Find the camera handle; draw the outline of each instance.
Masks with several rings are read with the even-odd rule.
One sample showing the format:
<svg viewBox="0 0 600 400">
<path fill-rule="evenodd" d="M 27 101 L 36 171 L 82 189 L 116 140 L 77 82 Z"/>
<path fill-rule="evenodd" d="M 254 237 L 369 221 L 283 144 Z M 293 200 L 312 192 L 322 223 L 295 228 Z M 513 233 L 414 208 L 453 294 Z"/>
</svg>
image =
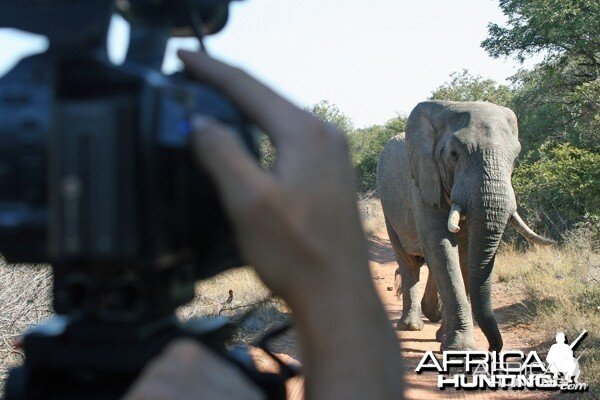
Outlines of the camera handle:
<svg viewBox="0 0 600 400">
<path fill-rule="evenodd" d="M 266 334 L 261 341 L 262 349 L 279 364 L 280 373 L 259 372 L 245 347 L 226 347 L 225 343 L 229 340 L 236 326 L 224 318 L 192 319 L 183 325 L 173 316 L 153 321 L 143 325 L 113 324 L 69 321 L 67 317 L 57 316 L 47 322 L 31 329 L 24 337 L 23 346 L 26 356 L 25 365 L 11 370 L 6 386 L 5 400 L 72 399 L 112 400 L 121 398 L 151 359 L 155 357 L 173 340 L 179 338 L 193 338 L 210 348 L 238 368 L 263 391 L 269 400 L 282 400 L 286 398 L 285 381 L 298 374 L 296 369 L 284 363 L 266 349 L 267 342 L 288 328 L 279 328 Z"/>
<path fill-rule="evenodd" d="M 151 22 L 143 20 L 131 25 L 131 34 L 127 61 L 141 64 L 152 68 L 158 71 L 161 70 L 168 41 L 173 32 L 173 27 L 164 21 L 154 20 Z M 175 6 L 179 8 L 182 14 L 188 15 L 189 25 L 196 39 L 198 40 L 201 52 L 208 54 L 204 39 L 204 33 L 205 25 L 201 15 L 191 0 L 179 0 L 175 2 Z"/>
</svg>

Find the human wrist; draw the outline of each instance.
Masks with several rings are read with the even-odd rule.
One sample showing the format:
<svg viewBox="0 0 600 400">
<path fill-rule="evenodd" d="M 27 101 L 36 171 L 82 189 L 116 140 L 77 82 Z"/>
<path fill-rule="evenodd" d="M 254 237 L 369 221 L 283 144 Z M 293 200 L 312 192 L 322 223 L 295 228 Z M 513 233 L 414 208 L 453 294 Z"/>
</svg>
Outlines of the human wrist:
<svg viewBox="0 0 600 400">
<path fill-rule="evenodd" d="M 346 341 L 358 340 L 389 324 L 386 314 L 373 286 L 368 267 L 364 266 L 360 268 L 351 268 L 334 279 L 329 277 L 314 281 L 309 292 L 305 291 L 303 298 L 289 301 L 291 306 L 298 332 L 304 342 L 314 343 L 315 348 L 332 340 L 336 340 L 335 336 L 343 334 Z"/>
<path fill-rule="evenodd" d="M 318 324 L 320 320 L 335 311 L 345 311 L 342 305 L 351 303 L 361 297 L 376 297 L 370 274 L 367 260 L 365 260 L 348 262 L 337 261 L 323 262 L 319 265 L 315 265 L 306 268 L 302 276 L 295 280 L 294 284 L 285 297 L 293 311 L 295 318 L 309 324 Z"/>
<path fill-rule="evenodd" d="M 296 328 L 300 342 L 304 374 L 306 379 L 307 398 L 322 399 L 328 398 L 345 399 L 394 399 L 402 397 L 401 383 L 402 371 L 399 345 L 392 327 L 372 284 L 369 274 L 359 280 L 351 279 L 339 284 L 325 292 L 315 291 L 300 309 L 292 307 Z M 346 384 L 353 381 L 353 385 Z"/>
</svg>

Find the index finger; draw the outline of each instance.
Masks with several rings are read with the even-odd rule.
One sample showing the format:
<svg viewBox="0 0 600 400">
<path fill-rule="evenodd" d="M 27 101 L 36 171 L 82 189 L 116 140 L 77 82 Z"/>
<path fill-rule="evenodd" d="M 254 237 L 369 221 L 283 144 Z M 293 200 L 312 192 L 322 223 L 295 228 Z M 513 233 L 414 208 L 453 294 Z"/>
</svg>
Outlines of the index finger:
<svg viewBox="0 0 600 400">
<path fill-rule="evenodd" d="M 271 89 L 239 69 L 211 58 L 203 53 L 180 50 L 177 54 L 183 62 L 187 70 L 193 77 L 208 83 L 220 90 L 236 104 L 246 116 L 256 123 L 266 134 L 272 138 L 276 146 L 289 137 L 302 132 L 294 132 L 293 126 L 298 126 L 306 117 L 306 112 L 300 109 Z"/>
</svg>

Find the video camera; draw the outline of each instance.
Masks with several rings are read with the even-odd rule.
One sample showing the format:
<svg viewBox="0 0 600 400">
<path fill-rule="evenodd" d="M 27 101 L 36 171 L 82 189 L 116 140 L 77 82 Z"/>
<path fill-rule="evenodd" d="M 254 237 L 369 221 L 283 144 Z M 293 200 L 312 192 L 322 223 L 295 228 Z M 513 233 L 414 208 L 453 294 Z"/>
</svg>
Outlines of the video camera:
<svg viewBox="0 0 600 400">
<path fill-rule="evenodd" d="M 181 325 L 174 316 L 174 308 L 193 300 L 195 281 L 242 264 L 230 226 L 211 180 L 196 168 L 188 143 L 191 116 L 197 112 L 219 120 L 237 132 L 249 151 L 258 158 L 255 130 L 234 106 L 214 88 L 187 80 L 182 74 L 167 76 L 160 72 L 168 40 L 173 34 L 201 36 L 218 32 L 226 25 L 230 0 L 0 0 L 0 25 L 47 36 L 49 50 L 21 61 L 13 70 L 0 79 L 0 251 L 10 263 L 51 263 L 54 276 L 53 300 L 57 318 L 32 330 L 24 337 L 25 365 L 12 371 L 7 386 L 6 399 L 71 398 L 119 398 L 148 361 L 175 337 L 194 336 L 240 367 L 273 398 L 285 398 L 282 376 L 259 374 L 244 355 L 240 358 L 225 346 L 229 323 L 212 321 Z M 131 25 L 131 41 L 125 62 L 118 67 L 109 60 L 106 41 L 111 18 L 116 13 L 123 15 Z"/>
</svg>

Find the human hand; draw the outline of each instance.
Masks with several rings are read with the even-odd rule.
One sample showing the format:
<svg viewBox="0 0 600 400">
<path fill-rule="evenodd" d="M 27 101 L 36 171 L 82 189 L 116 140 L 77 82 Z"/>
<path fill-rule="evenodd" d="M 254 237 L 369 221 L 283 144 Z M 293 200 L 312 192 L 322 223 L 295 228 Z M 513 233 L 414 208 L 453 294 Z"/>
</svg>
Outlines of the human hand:
<svg viewBox="0 0 600 400">
<path fill-rule="evenodd" d="M 209 350 L 190 340 L 181 340 L 172 344 L 158 357 L 149 364 L 123 400 L 257 400 L 264 398 L 262 392 L 238 370 Z"/>
<path fill-rule="evenodd" d="M 269 136 L 277 151 L 273 172 L 262 169 L 231 130 L 216 121 L 200 117 L 194 120 L 193 144 L 199 161 L 214 179 L 236 234 L 237 241 L 245 260 L 254 266 L 261 277 L 274 293 L 285 299 L 292 309 L 301 344 L 306 399 L 397 399 L 402 397 L 402 373 L 398 342 L 372 284 L 368 263 L 366 244 L 360 224 L 354 189 L 354 180 L 345 138 L 341 132 L 305 111 L 301 110 L 240 70 L 212 59 L 204 54 L 180 51 L 179 55 L 185 65 L 188 74 L 219 89 Z"/>
<path fill-rule="evenodd" d="M 236 104 L 246 116 L 258 124 L 271 139 L 278 151 L 274 171 L 265 171 L 246 150 L 232 131 L 214 120 L 198 117 L 193 122 L 195 131 L 194 144 L 199 160 L 215 180 L 236 233 L 238 242 L 245 259 L 254 266 L 267 285 L 277 294 L 284 298 L 297 311 L 317 292 L 331 292 L 333 288 L 359 280 L 369 282 L 366 246 L 361 228 L 355 199 L 354 180 L 344 135 L 335 128 L 322 122 L 310 113 L 296 107 L 241 71 L 212 59 L 200 53 L 182 51 L 178 54 L 185 64 L 187 73 L 218 88 Z"/>
</svg>

